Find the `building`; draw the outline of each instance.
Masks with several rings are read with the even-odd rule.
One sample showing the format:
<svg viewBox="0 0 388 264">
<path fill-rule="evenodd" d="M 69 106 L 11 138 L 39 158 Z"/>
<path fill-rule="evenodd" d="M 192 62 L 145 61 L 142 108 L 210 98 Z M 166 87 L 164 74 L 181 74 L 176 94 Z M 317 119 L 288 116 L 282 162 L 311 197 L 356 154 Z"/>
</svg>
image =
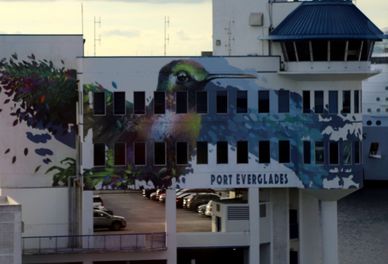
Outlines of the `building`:
<svg viewBox="0 0 388 264">
<path fill-rule="evenodd" d="M 195 249 L 210 248 L 215 252 L 223 248 L 238 249 L 240 263 L 338 263 L 337 234 L 337 200 L 361 188 L 363 183 L 362 143 L 363 139 L 361 100 L 362 81 L 379 73 L 371 67 L 371 56 L 374 43 L 383 39 L 385 35 L 349 1 L 270 2 L 249 0 L 242 4 L 232 0 L 213 0 L 214 57 L 84 57 L 82 35 L 18 36 L 3 35 L 0 39 L 2 96 L 4 108 L 1 113 L 2 133 L 11 137 L 1 143 L 4 150 L 0 186 L 2 195 L 12 197 L 22 205 L 24 263 L 42 263 L 159 260 L 176 263 L 179 255 L 186 254 L 192 256 L 180 262 L 196 263 Z M 166 202 L 166 230 L 162 246 L 155 248 L 144 245 L 134 252 L 119 250 L 97 254 L 98 239 L 93 234 L 92 189 L 106 190 L 150 188 L 168 186 Z M 246 188 L 247 205 L 219 204 L 219 210 L 213 218 L 214 232 L 194 234 L 176 232 L 175 188 Z M 246 213 L 251 221 L 246 218 L 233 222 L 233 210 Z M 64 245 L 63 260 L 57 257 L 57 245 L 52 245 L 53 240 Z M 139 239 L 147 241 L 147 235 L 143 234 Z"/>
</svg>

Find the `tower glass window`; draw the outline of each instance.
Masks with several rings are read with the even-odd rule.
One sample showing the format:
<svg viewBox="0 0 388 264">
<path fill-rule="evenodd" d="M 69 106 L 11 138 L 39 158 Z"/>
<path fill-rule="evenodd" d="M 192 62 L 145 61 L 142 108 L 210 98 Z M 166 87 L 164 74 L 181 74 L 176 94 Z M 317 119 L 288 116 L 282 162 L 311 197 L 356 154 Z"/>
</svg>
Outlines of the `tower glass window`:
<svg viewBox="0 0 388 264">
<path fill-rule="evenodd" d="M 125 115 L 126 111 L 126 109 L 125 92 L 114 92 L 113 97 L 113 107 L 114 105 L 113 111 L 114 115 Z"/>
<path fill-rule="evenodd" d="M 236 100 L 236 112 L 239 113 L 247 113 L 248 109 L 248 104 L 247 91 L 237 91 Z"/>
<path fill-rule="evenodd" d="M 345 113 L 350 113 L 351 109 L 350 107 L 351 101 L 350 96 L 351 98 L 351 94 L 350 91 L 343 91 L 342 109 L 342 112 Z"/>
<path fill-rule="evenodd" d="M 324 95 L 323 91 L 315 91 L 314 94 L 314 107 L 315 113 L 323 113 L 324 107 Z"/>
<path fill-rule="evenodd" d="M 157 165 L 165 165 L 166 163 L 166 153 L 165 142 L 155 142 L 154 145 L 154 164 Z"/>
<path fill-rule="evenodd" d="M 238 141 L 237 144 L 237 163 L 242 164 L 248 163 L 248 141 Z"/>
<path fill-rule="evenodd" d="M 115 143 L 114 148 L 114 164 L 117 166 L 121 166 L 126 165 L 126 150 L 125 143 Z"/>
<path fill-rule="evenodd" d="M 311 142 L 309 141 L 303 141 L 303 155 L 304 163 L 306 164 L 310 164 L 311 162 Z"/>
<path fill-rule="evenodd" d="M 315 160 L 316 164 L 323 164 L 324 162 L 324 146 L 323 142 L 315 142 Z"/>
<path fill-rule="evenodd" d="M 208 142 L 200 141 L 198 141 L 197 144 L 197 164 L 207 164 L 208 162 Z"/>
<path fill-rule="evenodd" d="M 332 113 L 337 114 L 338 112 L 338 91 L 329 91 L 329 113 Z"/>
<path fill-rule="evenodd" d="M 196 107 L 197 113 L 203 113 L 201 114 L 207 113 L 208 109 L 207 91 L 200 91 L 196 93 Z"/>
<path fill-rule="evenodd" d="M 290 161 L 290 142 L 287 140 L 280 140 L 278 143 L 278 147 L 279 147 L 278 151 L 279 157 L 279 163 L 289 163 Z"/>
<path fill-rule="evenodd" d="M 187 164 L 188 162 L 188 146 L 187 142 L 177 142 L 176 145 L 176 160 L 177 164 Z"/>
<path fill-rule="evenodd" d="M 146 144 L 143 142 L 135 142 L 134 145 L 134 161 L 135 165 L 145 165 L 146 163 Z"/>
<path fill-rule="evenodd" d="M 157 114 L 164 114 L 165 112 L 165 92 L 159 91 L 155 91 L 154 94 L 154 113 Z"/>
<path fill-rule="evenodd" d="M 270 141 L 259 141 L 259 163 L 270 163 Z"/>
<path fill-rule="evenodd" d="M 219 113 L 227 113 L 228 111 L 228 100 L 227 91 L 217 91 L 216 100 L 216 112 Z"/>
<path fill-rule="evenodd" d="M 329 153 L 330 157 L 329 158 L 330 164 L 338 164 L 339 162 L 339 151 L 338 142 L 334 141 L 330 141 L 329 146 Z"/>
<path fill-rule="evenodd" d="M 261 113 L 269 113 L 270 107 L 270 98 L 269 91 L 259 91 L 258 94 L 258 112 Z"/>
<path fill-rule="evenodd" d="M 218 142 L 217 143 L 217 164 L 227 164 L 228 162 L 228 143 L 225 141 L 220 141 Z"/>
<path fill-rule="evenodd" d="M 103 92 L 94 92 L 93 95 L 93 109 L 94 115 L 105 115 L 105 93 Z"/>
<path fill-rule="evenodd" d="M 352 163 L 352 146 L 351 141 L 344 141 L 343 144 L 343 163 L 347 165 Z"/>
<path fill-rule="evenodd" d="M 361 159 L 362 151 L 361 142 L 359 141 L 355 141 L 354 144 L 354 162 L 355 164 L 359 164 L 361 163 Z"/>
<path fill-rule="evenodd" d="M 281 113 L 288 113 L 289 111 L 289 99 L 290 95 L 289 91 L 283 90 L 279 90 L 278 95 L 278 112 Z"/>
<path fill-rule="evenodd" d="M 93 150 L 93 154 L 94 166 L 105 166 L 105 144 L 101 143 L 95 143 L 94 146 Z"/>
<path fill-rule="evenodd" d="M 137 114 L 145 114 L 145 92 L 139 91 L 135 92 L 134 93 L 134 113 Z"/>
<path fill-rule="evenodd" d="M 303 91 L 303 113 L 310 113 L 311 110 L 309 109 L 311 108 L 310 103 L 310 91 Z"/>
<path fill-rule="evenodd" d="M 354 113 L 360 113 L 360 103 L 359 92 L 360 91 L 356 90 L 354 92 Z"/>
<path fill-rule="evenodd" d="M 187 113 L 187 109 L 188 103 L 187 92 L 185 92 L 179 91 L 181 92 L 176 92 L 176 113 L 179 114 Z"/>
</svg>

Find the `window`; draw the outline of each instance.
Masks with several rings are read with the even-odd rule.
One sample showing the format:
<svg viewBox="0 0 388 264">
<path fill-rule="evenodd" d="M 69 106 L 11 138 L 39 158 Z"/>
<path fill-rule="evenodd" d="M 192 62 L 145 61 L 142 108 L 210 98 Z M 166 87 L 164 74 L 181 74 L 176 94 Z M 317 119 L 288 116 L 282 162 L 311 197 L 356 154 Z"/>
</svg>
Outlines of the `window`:
<svg viewBox="0 0 388 264">
<path fill-rule="evenodd" d="M 315 108 L 314 106 L 315 113 L 323 113 L 324 107 L 324 95 L 323 91 L 315 91 L 314 94 L 314 98 Z"/>
<path fill-rule="evenodd" d="M 105 93 L 103 92 L 94 92 L 93 95 L 93 107 L 94 115 L 105 115 Z"/>
<path fill-rule="evenodd" d="M 134 92 L 134 113 L 137 114 L 145 114 L 145 92 Z"/>
<path fill-rule="evenodd" d="M 323 164 L 324 162 L 324 146 L 323 142 L 315 142 L 315 160 L 316 164 Z"/>
<path fill-rule="evenodd" d="M 310 107 L 311 109 L 310 102 L 310 91 L 303 91 L 303 113 L 310 113 Z"/>
<path fill-rule="evenodd" d="M 154 164 L 157 165 L 165 165 L 166 163 L 166 155 L 165 146 L 165 142 L 155 142 L 154 145 Z"/>
<path fill-rule="evenodd" d="M 94 144 L 93 156 L 94 160 L 94 166 L 105 166 L 105 144 L 99 143 L 95 143 L 97 144 Z"/>
<path fill-rule="evenodd" d="M 198 142 L 197 143 L 197 164 L 207 164 L 208 162 L 208 142 L 204 142 L 200 141 Z"/>
<path fill-rule="evenodd" d="M 339 151 L 338 142 L 330 141 L 329 146 L 329 158 L 330 164 L 338 164 L 339 162 Z"/>
<path fill-rule="evenodd" d="M 362 149 L 361 146 L 361 142 L 359 141 L 355 141 L 354 144 L 354 163 L 356 164 L 360 164 L 361 162 L 361 153 Z"/>
<path fill-rule="evenodd" d="M 259 91 L 258 94 L 258 112 L 261 113 L 269 113 L 270 107 L 270 100 L 269 91 Z"/>
<path fill-rule="evenodd" d="M 311 162 L 311 142 L 309 141 L 303 141 L 303 155 L 304 163 L 306 164 L 310 164 Z"/>
<path fill-rule="evenodd" d="M 379 145 L 379 143 L 377 142 L 373 142 L 370 144 L 369 155 L 370 157 L 374 157 L 374 156 L 378 155 Z"/>
<path fill-rule="evenodd" d="M 350 113 L 351 109 L 350 111 L 350 104 L 351 100 L 350 98 L 351 94 L 350 96 L 350 91 L 343 91 L 342 109 L 342 113 Z"/>
<path fill-rule="evenodd" d="M 279 158 L 279 163 L 289 163 L 290 161 L 290 142 L 285 140 L 280 140 L 278 145 L 279 149 L 278 148 Z"/>
<path fill-rule="evenodd" d="M 237 144 L 237 163 L 242 164 L 248 163 L 248 141 L 238 141 Z"/>
<path fill-rule="evenodd" d="M 207 94 L 207 92 L 203 91 L 201 91 L 196 93 L 196 107 L 197 113 L 207 113 L 208 109 Z"/>
<path fill-rule="evenodd" d="M 154 113 L 157 114 L 164 114 L 165 112 L 165 92 L 159 91 L 155 91 L 154 94 Z"/>
<path fill-rule="evenodd" d="M 135 165 L 145 165 L 146 163 L 146 144 L 143 142 L 135 142 L 134 145 L 134 161 Z"/>
<path fill-rule="evenodd" d="M 270 141 L 259 141 L 259 163 L 270 163 Z"/>
<path fill-rule="evenodd" d="M 236 106 L 237 113 L 247 113 L 248 109 L 247 95 L 247 91 L 237 91 Z"/>
<path fill-rule="evenodd" d="M 187 113 L 188 102 L 187 99 L 187 92 L 182 92 L 176 92 L 176 113 L 178 114 L 182 114 Z"/>
<path fill-rule="evenodd" d="M 116 143 L 114 146 L 114 165 L 119 166 L 127 165 L 126 164 L 126 150 L 125 143 Z"/>
<path fill-rule="evenodd" d="M 226 141 L 220 141 L 218 142 L 217 143 L 217 164 L 227 164 L 228 162 L 228 145 Z"/>
<path fill-rule="evenodd" d="M 227 91 L 217 91 L 216 102 L 216 112 L 219 113 L 227 113 L 228 109 Z"/>
<path fill-rule="evenodd" d="M 354 92 L 354 113 L 360 113 L 360 104 L 359 91 L 357 90 L 355 91 Z"/>
<path fill-rule="evenodd" d="M 289 91 L 283 90 L 279 90 L 278 93 L 278 112 L 281 113 L 288 113 L 289 111 Z"/>
<path fill-rule="evenodd" d="M 332 113 L 337 114 L 338 112 L 338 91 L 329 91 L 329 113 Z"/>
<path fill-rule="evenodd" d="M 188 146 L 187 142 L 177 142 L 176 145 L 176 160 L 177 164 L 187 164 L 188 162 Z"/>
<path fill-rule="evenodd" d="M 352 146 L 351 141 L 347 141 L 343 142 L 343 161 L 345 165 L 348 165 L 352 163 Z"/>
<path fill-rule="evenodd" d="M 126 107 L 125 92 L 114 92 L 113 97 L 113 114 L 116 115 L 125 115 L 126 111 Z"/>
</svg>

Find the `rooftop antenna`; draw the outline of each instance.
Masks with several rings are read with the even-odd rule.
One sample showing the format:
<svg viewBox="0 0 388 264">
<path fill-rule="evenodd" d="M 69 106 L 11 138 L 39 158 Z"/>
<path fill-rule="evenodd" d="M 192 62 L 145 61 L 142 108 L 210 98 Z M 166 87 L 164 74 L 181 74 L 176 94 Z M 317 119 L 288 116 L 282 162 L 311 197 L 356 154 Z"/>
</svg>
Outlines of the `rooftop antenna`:
<svg viewBox="0 0 388 264">
<path fill-rule="evenodd" d="M 225 45 L 227 49 L 229 57 L 232 53 L 232 42 L 235 40 L 233 34 L 232 29 L 232 25 L 236 22 L 233 20 L 229 20 L 227 27 L 225 27 L 225 30 L 228 38 L 227 41 L 226 45 Z"/>
<path fill-rule="evenodd" d="M 101 26 L 101 19 L 99 16 L 98 21 L 95 16 L 94 19 L 94 56 L 96 56 L 96 42 L 100 42 L 98 43 L 101 44 L 101 38 L 100 34 L 98 38 L 97 39 L 96 34 L 96 25 L 98 24 L 100 28 Z"/>
<path fill-rule="evenodd" d="M 164 19 L 164 56 L 166 56 L 167 52 L 167 45 L 169 41 L 169 36 L 167 31 L 169 27 L 170 21 L 168 16 L 165 16 Z"/>
</svg>

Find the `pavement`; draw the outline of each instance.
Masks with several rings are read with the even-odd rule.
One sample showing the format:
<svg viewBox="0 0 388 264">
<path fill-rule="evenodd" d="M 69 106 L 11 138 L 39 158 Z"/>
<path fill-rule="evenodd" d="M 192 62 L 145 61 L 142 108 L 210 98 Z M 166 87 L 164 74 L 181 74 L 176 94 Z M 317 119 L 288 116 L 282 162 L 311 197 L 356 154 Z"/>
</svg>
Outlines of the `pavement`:
<svg viewBox="0 0 388 264">
<path fill-rule="evenodd" d="M 112 192 L 108 193 L 103 193 L 99 194 L 103 200 L 105 208 L 113 210 L 114 214 L 122 216 L 127 220 L 127 227 L 120 231 L 97 230 L 99 234 L 103 234 L 138 233 L 165 232 L 165 207 L 164 203 L 153 201 L 143 197 L 140 192 L 135 192 L 117 193 Z M 211 232 L 211 218 L 200 215 L 196 212 L 191 211 L 184 209 L 177 209 L 177 232 Z"/>
</svg>

